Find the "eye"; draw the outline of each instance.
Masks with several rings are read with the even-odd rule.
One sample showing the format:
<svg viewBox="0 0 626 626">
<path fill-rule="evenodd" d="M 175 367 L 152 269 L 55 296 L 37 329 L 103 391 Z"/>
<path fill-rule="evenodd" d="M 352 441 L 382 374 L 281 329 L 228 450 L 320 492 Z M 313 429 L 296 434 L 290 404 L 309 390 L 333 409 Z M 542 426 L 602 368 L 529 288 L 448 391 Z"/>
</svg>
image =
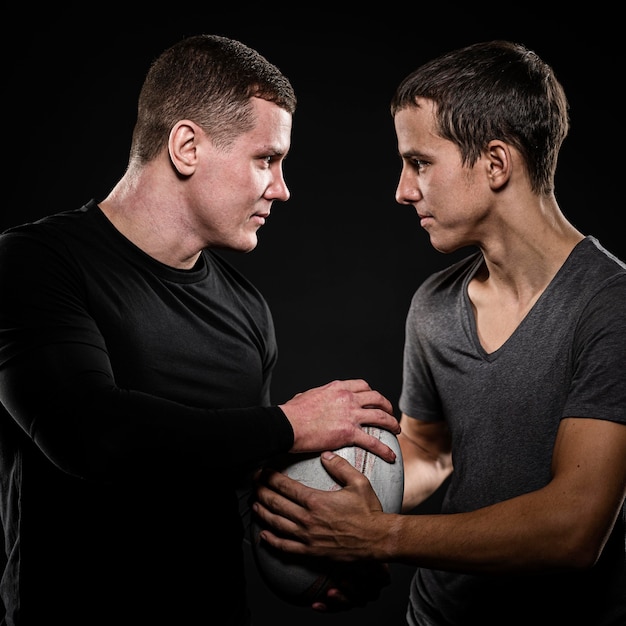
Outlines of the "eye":
<svg viewBox="0 0 626 626">
<path fill-rule="evenodd" d="M 259 159 L 266 167 L 270 167 L 274 162 L 280 161 L 281 158 L 280 155 L 272 154 L 270 155 L 264 155 L 259 157 Z"/>
<path fill-rule="evenodd" d="M 410 161 L 414 169 L 420 172 L 429 164 L 425 161 L 420 159 L 414 158 L 410 160 Z"/>
</svg>

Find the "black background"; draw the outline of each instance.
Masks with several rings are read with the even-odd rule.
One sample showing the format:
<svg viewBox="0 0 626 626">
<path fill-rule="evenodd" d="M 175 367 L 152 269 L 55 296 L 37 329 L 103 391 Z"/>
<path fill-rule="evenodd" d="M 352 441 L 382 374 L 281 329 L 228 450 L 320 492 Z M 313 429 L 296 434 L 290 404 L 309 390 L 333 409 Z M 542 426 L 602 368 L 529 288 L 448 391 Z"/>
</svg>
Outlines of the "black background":
<svg viewBox="0 0 626 626">
<path fill-rule="evenodd" d="M 504 6 L 442 4 L 439 10 L 423 10 L 418 3 L 407 8 L 391 5 L 387 11 L 344 10 L 272 5 L 193 9 L 187 5 L 165 7 L 141 19 L 68 8 L 44 14 L 23 10 L 3 26 L 4 105 L 3 168 L 4 207 L 0 214 L 0 229 L 58 211 L 76 208 L 92 197 L 102 198 L 121 176 L 126 165 L 138 92 L 150 62 L 166 47 L 186 35 L 209 32 L 235 37 L 257 49 L 289 76 L 299 97 L 290 152 L 284 172 L 292 194 L 288 203 L 275 203 L 256 250 L 246 255 L 226 254 L 265 294 L 274 312 L 280 356 L 274 379 L 274 402 L 284 401 L 297 392 L 339 378 L 363 377 L 397 404 L 400 388 L 404 319 L 412 293 L 427 275 L 455 259 L 433 251 L 412 207 L 400 206 L 393 200 L 400 166 L 388 104 L 395 87 L 415 66 L 444 51 L 481 40 L 503 38 L 525 43 L 552 65 L 569 95 L 572 129 L 564 145 L 557 177 L 557 198 L 564 213 L 583 233 L 597 236 L 606 247 L 624 259 L 623 200 L 617 201 L 617 189 L 623 178 L 621 97 L 624 65 L 614 16 L 593 17 L 509 6 L 506 19 L 497 16 Z M 269 594 L 250 567 L 250 593 L 258 625 L 403 624 L 411 567 L 393 565 L 393 583 L 375 604 L 338 615 L 321 615 L 288 606 Z M 207 613 L 221 612 L 208 594 Z M 236 442 L 216 441 L 216 445 L 232 445 L 236 455 Z"/>
</svg>

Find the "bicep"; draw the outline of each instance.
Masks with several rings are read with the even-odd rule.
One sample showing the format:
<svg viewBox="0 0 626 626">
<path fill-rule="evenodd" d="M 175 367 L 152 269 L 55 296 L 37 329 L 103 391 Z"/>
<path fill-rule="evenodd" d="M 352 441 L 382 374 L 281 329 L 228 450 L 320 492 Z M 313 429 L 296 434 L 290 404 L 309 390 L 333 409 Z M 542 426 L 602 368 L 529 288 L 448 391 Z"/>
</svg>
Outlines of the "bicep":
<svg viewBox="0 0 626 626">
<path fill-rule="evenodd" d="M 553 453 L 551 487 L 556 489 L 555 494 L 567 498 L 572 506 L 576 510 L 580 528 L 589 534 L 589 540 L 602 544 L 607 538 L 623 504 L 626 493 L 626 424 L 591 418 L 564 418 L 561 423 L 558 431 Z"/>
<path fill-rule="evenodd" d="M 421 420 L 402 414 L 400 422 L 402 430 L 398 438 L 402 453 L 405 475 L 405 488 L 403 504 L 403 510 L 408 511 L 422 502 L 439 488 L 452 471 L 451 441 L 449 431 L 445 422 L 439 421 L 434 422 Z"/>
</svg>

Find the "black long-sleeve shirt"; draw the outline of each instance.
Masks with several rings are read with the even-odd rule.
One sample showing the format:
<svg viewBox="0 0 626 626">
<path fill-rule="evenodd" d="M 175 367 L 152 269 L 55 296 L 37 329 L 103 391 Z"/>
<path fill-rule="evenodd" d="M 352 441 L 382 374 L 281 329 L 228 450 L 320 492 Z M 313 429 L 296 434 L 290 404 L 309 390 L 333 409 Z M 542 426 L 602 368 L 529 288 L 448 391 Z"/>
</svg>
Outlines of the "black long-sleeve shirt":
<svg viewBox="0 0 626 626">
<path fill-rule="evenodd" d="M 252 468 L 293 445 L 293 432 L 281 409 L 270 404 L 270 383 L 277 352 L 272 316 L 262 295 L 220 256 L 205 250 L 193 270 L 178 270 L 157 262 L 124 238 L 111 224 L 93 201 L 84 207 L 11 229 L 0 237 L 0 471 L 0 510 L 5 540 L 5 567 L 0 587 L 8 625 L 71 624 L 194 624 L 209 620 L 217 605 L 233 612 L 229 623 L 246 624 L 245 582 L 241 548 L 243 529 L 240 516 L 239 489 Z"/>
</svg>

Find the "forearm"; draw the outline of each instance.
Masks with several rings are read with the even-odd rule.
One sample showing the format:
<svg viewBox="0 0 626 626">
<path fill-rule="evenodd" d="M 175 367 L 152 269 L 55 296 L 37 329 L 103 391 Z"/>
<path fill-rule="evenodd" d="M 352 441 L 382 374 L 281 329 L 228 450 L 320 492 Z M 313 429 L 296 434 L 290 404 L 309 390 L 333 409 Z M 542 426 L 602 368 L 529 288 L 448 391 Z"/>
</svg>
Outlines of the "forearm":
<svg viewBox="0 0 626 626">
<path fill-rule="evenodd" d="M 504 572 L 525 573 L 555 569 L 577 569 L 589 567 L 595 563 L 611 528 L 598 528 L 593 521 L 582 514 L 588 503 L 564 498 L 558 494 L 553 485 L 543 489 L 471 512 L 454 514 L 430 515 L 380 515 L 372 527 L 376 529 L 377 540 L 364 542 L 374 553 L 363 557 L 407 563 L 434 569 L 450 570 L 468 573 L 493 573 Z"/>
<path fill-rule="evenodd" d="M 256 407 L 249 409 L 211 410 L 205 407 L 188 406 L 149 394 L 117 388 L 107 368 L 105 357 L 88 348 L 67 346 L 51 347 L 7 365 L 0 372 L 0 392 L 4 407 L 50 459 L 64 471 L 85 478 L 100 480 L 128 479 L 135 475 L 170 475 L 174 472 L 212 471 L 227 466 L 236 476 L 260 464 L 268 455 L 288 450 L 292 440 L 290 425 L 279 409 Z M 224 442 L 237 445 L 237 455 Z"/>
</svg>

